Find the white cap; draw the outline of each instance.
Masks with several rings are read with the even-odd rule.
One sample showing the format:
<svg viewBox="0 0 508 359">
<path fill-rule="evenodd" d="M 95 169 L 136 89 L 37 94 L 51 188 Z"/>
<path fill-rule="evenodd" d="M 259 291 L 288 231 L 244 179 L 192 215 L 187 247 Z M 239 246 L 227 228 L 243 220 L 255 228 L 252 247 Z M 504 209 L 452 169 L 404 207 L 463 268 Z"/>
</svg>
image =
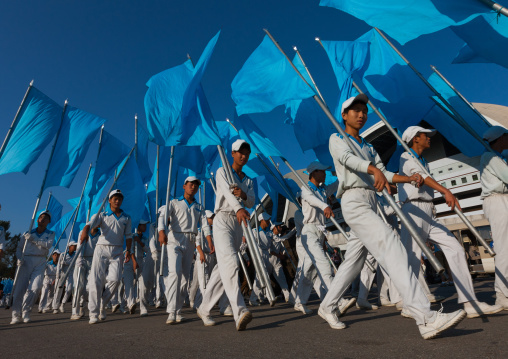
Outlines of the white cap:
<svg viewBox="0 0 508 359">
<path fill-rule="evenodd" d="M 112 191 L 109 194 L 109 198 L 110 200 L 113 196 L 118 194 L 119 195 L 123 198 L 124 196 L 122 192 L 120 191 L 122 190 L 117 189 Z"/>
<path fill-rule="evenodd" d="M 404 132 L 402 136 L 402 140 L 407 143 L 409 143 L 417 134 L 418 133 L 427 133 L 430 138 L 436 134 L 436 130 L 432 129 L 426 129 L 420 126 L 409 126 Z"/>
<path fill-rule="evenodd" d="M 309 175 L 316 170 L 326 170 L 331 168 L 332 167 L 323 164 L 318 161 L 312 161 L 307 167 L 307 169 L 306 169 Z"/>
<path fill-rule="evenodd" d="M 51 220 L 52 215 L 51 215 L 50 211 L 46 210 L 45 210 L 41 212 L 39 216 L 39 217 L 44 214 L 48 215 L 50 218 L 50 222 Z"/>
<path fill-rule="evenodd" d="M 56 249 L 51 253 L 53 254 L 58 253 L 56 254 L 61 254 L 61 252 L 57 249 Z"/>
<path fill-rule="evenodd" d="M 245 140 L 241 139 L 237 139 L 232 145 L 232 151 L 239 151 L 242 146 L 242 145 L 246 144 L 249 148 L 250 149 L 250 146 Z"/>
<path fill-rule="evenodd" d="M 190 176 L 185 179 L 184 184 L 186 184 L 188 182 L 193 182 L 197 181 L 199 184 L 200 185 L 201 185 L 201 181 L 196 177 L 194 176 Z"/>
<path fill-rule="evenodd" d="M 215 215 L 214 212 L 213 212 L 210 210 L 205 210 L 205 213 L 207 218 L 211 218 Z"/>
<path fill-rule="evenodd" d="M 142 219 L 141 219 L 139 223 L 140 225 L 144 224 L 148 224 L 149 222 L 149 221 Z"/>
<path fill-rule="evenodd" d="M 68 245 L 68 247 L 73 246 L 77 246 L 77 242 L 75 241 L 70 241 Z"/>
<path fill-rule="evenodd" d="M 361 102 L 367 105 L 369 100 L 366 94 L 360 94 L 355 97 L 351 97 L 344 101 L 341 108 L 341 113 L 344 113 L 346 109 L 348 109 L 353 103 L 354 102 Z"/>
<path fill-rule="evenodd" d="M 503 135 L 507 133 L 508 133 L 508 131 L 506 128 L 499 126 L 493 126 L 486 130 L 483 135 L 483 139 L 490 143 L 496 140 Z"/>
<path fill-rule="evenodd" d="M 258 221 L 264 220 L 266 221 L 270 220 L 271 217 L 265 212 L 263 212 L 258 215 Z"/>
</svg>

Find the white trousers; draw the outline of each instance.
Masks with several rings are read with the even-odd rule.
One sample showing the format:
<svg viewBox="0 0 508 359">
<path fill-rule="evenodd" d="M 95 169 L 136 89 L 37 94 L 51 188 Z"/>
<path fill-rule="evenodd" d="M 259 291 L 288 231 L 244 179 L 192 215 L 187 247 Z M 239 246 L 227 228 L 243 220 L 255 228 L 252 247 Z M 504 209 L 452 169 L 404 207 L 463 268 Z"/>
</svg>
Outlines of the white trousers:
<svg viewBox="0 0 508 359">
<path fill-rule="evenodd" d="M 434 320 L 436 313 L 430 310 L 430 303 L 419 283 L 417 277 L 408 269 L 408 255 L 397 234 L 383 222 L 378 213 L 376 195 L 374 191 L 366 189 L 357 188 L 348 190 L 343 194 L 341 205 L 345 220 L 358 237 L 349 239 L 344 262 L 340 266 L 331 286 L 321 305 L 321 309 L 328 313 L 333 311 L 349 286 L 361 271 L 368 252 L 370 252 L 387 273 L 402 297 L 405 305 L 415 319 L 418 325 Z"/>
<path fill-rule="evenodd" d="M 137 300 L 137 286 L 138 280 L 140 276 L 141 270 L 139 269 L 135 271 L 133 267 L 132 259 L 129 262 L 124 264 L 123 269 L 123 279 L 125 294 L 126 303 L 128 308 L 135 304 Z"/>
<path fill-rule="evenodd" d="M 273 275 L 279 285 L 286 300 L 290 299 L 289 298 L 289 292 L 287 283 L 286 278 L 283 271 L 282 266 L 278 258 L 263 251 L 262 254 L 262 259 L 268 274 L 268 276 Z M 250 300 L 252 302 L 257 300 L 261 296 L 262 292 L 261 283 L 260 283 L 258 274 L 256 274 L 255 280 L 253 284 L 253 289 L 251 293 Z"/>
<path fill-rule="evenodd" d="M 36 299 L 42 287 L 43 280 L 46 263 L 46 258 L 43 256 L 24 256 L 23 263 L 19 269 L 16 285 L 13 292 L 12 317 L 21 317 L 22 312 L 24 316 L 29 316 Z"/>
<path fill-rule="evenodd" d="M 508 298 L 508 194 L 499 194 L 495 195 L 491 195 L 484 199 L 483 207 L 486 216 L 490 223 L 492 233 L 492 237 L 494 241 L 494 249 L 496 253 L 495 260 L 495 287 L 496 295 Z"/>
<path fill-rule="evenodd" d="M 311 261 L 311 265 L 307 269 L 307 273 L 311 272 L 315 269 L 322 283 L 325 287 L 327 291 L 333 280 L 333 269 L 324 251 L 323 247 L 324 239 L 325 241 L 324 235 L 315 225 L 309 224 L 305 224 L 302 230 L 301 238 L 301 242 L 307 254 Z"/>
<path fill-rule="evenodd" d="M 70 272 L 65 281 L 65 291 L 62 299 L 61 299 L 63 288 L 55 287 L 55 294 L 53 298 L 53 309 L 57 309 L 60 304 L 60 298 L 61 304 L 65 304 L 71 297 L 74 285 L 73 268 L 71 268 Z M 69 270 L 69 266 L 64 266 L 60 272 L 60 275 L 62 275 Z M 56 285 L 58 285 L 59 278 L 57 275 Z"/>
<path fill-rule="evenodd" d="M 371 263 L 372 267 L 377 269 L 376 274 L 365 264 L 362 269 L 360 275 L 360 279 L 358 299 L 361 300 L 367 300 L 369 292 L 376 276 L 377 280 L 377 289 L 379 297 L 390 301 L 394 304 L 401 300 L 399 295 L 388 276 L 382 267 L 380 267 L 374 257 L 369 252 L 365 260 Z"/>
<path fill-rule="evenodd" d="M 79 307 L 83 307 L 85 302 L 89 297 L 89 278 L 93 257 L 86 256 L 81 259 L 81 265 L 76 264 L 73 275 L 74 279 L 75 293 L 78 299 L 76 302 L 76 306 L 72 305 L 72 314 L 76 316 L 79 312 Z"/>
<path fill-rule="evenodd" d="M 179 313 L 182 309 L 184 300 L 187 293 L 187 287 L 191 272 L 193 258 L 193 254 L 195 249 L 195 236 L 190 233 L 179 233 L 169 232 L 168 237 L 167 251 L 168 257 L 168 275 L 165 279 L 167 306 L 167 313 Z"/>
<path fill-rule="evenodd" d="M 214 217 L 214 236 L 217 264 L 212 273 L 203 297 L 203 302 L 199 308 L 200 312 L 208 316 L 214 305 L 218 302 L 225 291 L 233 312 L 234 318 L 236 323 L 244 311 L 248 311 L 245 305 L 245 301 L 240 289 L 239 276 L 239 266 L 237 253 L 242 242 L 242 227 L 237 221 L 236 216 L 220 212 Z"/>
<path fill-rule="evenodd" d="M 124 259 L 122 246 L 107 246 L 98 244 L 95 249 L 92 262 L 89 278 L 89 303 L 88 305 L 91 318 L 99 315 L 101 305 L 105 305 L 109 302 L 113 295 L 117 290 L 122 277 L 122 271 Z"/>
<path fill-rule="evenodd" d="M 197 277 L 198 286 L 194 300 L 194 307 L 198 309 L 203 301 L 204 294 L 209 288 L 208 284 L 212 275 L 214 271 L 220 276 L 218 272 L 217 262 L 215 254 L 211 255 L 205 254 L 206 261 L 205 264 L 201 263 L 198 258 L 195 262 L 195 267 L 196 269 L 194 273 Z M 229 301 L 224 291 L 223 292 L 218 303 L 220 311 L 224 312 L 229 305 Z M 206 289 L 205 286 L 205 278 L 206 280 Z M 205 268 L 203 271 L 203 264 Z"/>
<path fill-rule="evenodd" d="M 140 303 L 140 307 L 141 311 L 147 311 L 149 305 L 150 295 L 155 283 L 155 275 L 154 268 L 155 264 L 150 254 L 147 254 L 143 259 L 142 267 L 140 270 L 141 272 L 138 278 L 138 290 Z"/>
<path fill-rule="evenodd" d="M 53 300 L 54 290 L 54 286 L 55 288 L 54 282 L 56 282 L 56 276 L 49 276 L 45 275 L 44 278 L 43 283 L 39 305 L 38 309 L 41 311 L 45 309 L 49 309 L 51 308 L 51 304 Z"/>
<path fill-rule="evenodd" d="M 458 294 L 458 303 L 462 303 L 477 300 L 475 295 L 472 281 L 463 247 L 444 225 L 439 222 L 433 213 L 433 204 L 429 202 L 414 202 L 406 202 L 402 207 L 403 212 L 410 217 L 423 240 L 427 240 L 435 244 L 439 245 L 449 264 L 454 280 L 454 284 Z M 401 229 L 401 239 L 408 253 L 409 265 L 411 270 L 416 276 L 420 276 L 422 250 L 413 239 L 404 224 Z"/>
<path fill-rule="evenodd" d="M 158 252 L 158 259 L 156 263 L 154 263 L 155 266 L 154 271 L 156 288 L 155 295 L 155 299 L 156 303 L 162 303 L 165 298 L 165 285 L 164 278 L 168 275 L 167 254 L 167 250 L 162 254 L 163 264 L 163 276 L 160 275 L 160 270 L 161 252 Z"/>
</svg>

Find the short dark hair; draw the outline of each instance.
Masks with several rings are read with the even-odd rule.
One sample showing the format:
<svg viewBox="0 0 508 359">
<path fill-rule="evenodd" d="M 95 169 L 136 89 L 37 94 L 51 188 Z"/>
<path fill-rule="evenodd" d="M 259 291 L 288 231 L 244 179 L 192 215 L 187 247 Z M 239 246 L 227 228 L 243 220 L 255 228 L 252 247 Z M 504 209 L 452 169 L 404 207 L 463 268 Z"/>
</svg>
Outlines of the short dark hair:
<svg viewBox="0 0 508 359">
<path fill-rule="evenodd" d="M 242 144 L 238 150 L 239 151 L 235 151 L 233 152 L 238 152 L 244 148 L 246 148 L 250 151 L 248 152 L 252 152 L 250 144 L 246 142 L 242 143 Z"/>
<path fill-rule="evenodd" d="M 423 133 L 421 132 L 417 132 L 410 141 L 409 140 L 408 147 L 412 148 L 410 147 L 412 147 L 414 143 L 413 142 L 414 138 L 419 136 Z"/>
</svg>

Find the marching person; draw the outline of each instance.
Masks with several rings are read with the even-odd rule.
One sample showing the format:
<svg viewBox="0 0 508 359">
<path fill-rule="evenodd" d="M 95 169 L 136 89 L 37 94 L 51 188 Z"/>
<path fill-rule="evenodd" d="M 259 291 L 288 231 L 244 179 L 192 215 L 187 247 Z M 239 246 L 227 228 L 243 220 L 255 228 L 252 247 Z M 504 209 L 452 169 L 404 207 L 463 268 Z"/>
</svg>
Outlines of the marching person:
<svg viewBox="0 0 508 359">
<path fill-rule="evenodd" d="M 481 156 L 481 177 L 483 208 L 491 227 L 494 248 L 496 252 L 495 263 L 495 280 L 496 304 L 500 305 L 508 311 L 508 197 L 508 130 L 500 126 L 493 126 L 483 134 L 483 138 L 496 153 L 486 152 Z"/>
<path fill-rule="evenodd" d="M 270 257 L 269 261 L 272 268 L 272 273 L 274 277 L 279 285 L 282 291 L 284 298 L 285 302 L 289 302 L 289 297 L 290 295 L 288 287 L 287 280 L 285 276 L 281 262 L 285 257 L 284 250 L 284 246 L 283 242 L 285 239 L 281 237 L 282 231 L 282 222 L 276 222 L 271 225 L 272 238 L 271 238 L 274 250 L 270 252 Z"/>
<path fill-rule="evenodd" d="M 155 294 L 154 302 L 156 309 L 163 307 L 165 302 L 165 291 L 164 276 L 160 275 L 160 263 L 161 257 L 164 264 L 164 273 L 162 273 L 167 275 L 167 250 L 162 254 L 162 247 L 158 239 L 158 221 L 150 224 L 150 237 L 149 246 L 152 258 L 154 265 L 153 272 L 154 270 Z"/>
<path fill-rule="evenodd" d="M 60 304 L 60 300 L 62 292 L 62 288 L 55 288 L 55 294 L 53 300 L 53 313 L 55 314 L 59 312 L 64 314 L 65 310 L 64 305 L 71 298 L 74 282 L 74 278 L 71 274 L 74 268 L 68 268 L 76 252 L 77 246 L 77 242 L 71 240 L 68 244 L 67 250 L 59 257 L 59 261 L 57 266 L 56 279 L 57 285 L 61 275 L 68 272 L 68 275 L 65 281 L 65 292 L 62 299 Z"/>
<path fill-rule="evenodd" d="M 211 242 L 211 234 L 204 208 L 196 201 L 195 196 L 199 189 L 201 182 L 198 178 L 191 176 L 185 179 L 183 187 L 184 191 L 184 195 L 179 198 L 171 200 L 169 204 L 167 222 L 165 223 L 165 219 L 166 205 L 159 208 L 159 223 L 158 227 L 159 235 L 159 241 L 161 244 L 167 244 L 167 248 L 169 272 L 166 278 L 166 292 L 168 317 L 165 324 L 171 324 L 178 323 L 184 320 L 181 315 L 186 289 L 191 272 L 193 255 L 196 245 L 196 237 L 198 233 L 198 223 L 201 223 L 201 229 L 210 244 Z M 169 223 L 171 226 L 171 230 L 167 230 Z"/>
<path fill-rule="evenodd" d="M 341 265 L 327 294 L 320 306 L 318 313 L 334 329 L 342 329 L 346 326 L 339 321 L 334 311 L 339 300 L 362 269 L 368 251 L 370 252 L 390 277 L 419 328 L 421 336 L 425 339 L 433 338 L 441 332 L 459 323 L 467 315 L 463 309 L 449 314 L 432 311 L 428 300 L 417 280 L 408 267 L 408 255 L 397 234 L 381 220 L 375 192 L 370 183 L 372 179 L 376 192 L 388 188 L 388 182 L 398 183 L 402 182 L 409 183 L 413 181 L 421 185 L 423 178 L 417 173 L 410 177 L 398 175 L 387 171 L 375 149 L 358 134 L 367 121 L 367 95 L 361 94 L 344 101 L 341 110 L 346 134 L 357 150 L 363 153 L 368 160 L 356 156 L 344 138 L 338 134 L 331 135 L 329 147 L 340 182 L 337 195 L 341 200 L 341 205 L 344 218 L 356 235 L 348 241 L 345 261 Z"/>
<path fill-rule="evenodd" d="M 57 249 L 55 249 L 52 254 L 52 259 L 48 261 L 46 266 L 40 300 L 39 303 L 39 313 L 49 313 L 51 310 L 51 303 L 53 302 L 54 288 L 56 280 L 58 259 L 59 259 L 60 251 Z"/>
<path fill-rule="evenodd" d="M 51 220 L 51 213 L 45 209 L 39 216 L 37 220 L 37 227 L 30 232 L 24 233 L 19 242 L 17 248 L 16 255 L 18 259 L 16 264 L 19 268 L 16 284 L 13 291 L 12 318 L 11 324 L 17 324 L 22 322 L 27 323 L 31 322 L 30 315 L 33 305 L 42 286 L 44 272 L 46 267 L 46 259 L 48 252 L 54 241 L 55 232 L 46 229 Z"/>
<path fill-rule="evenodd" d="M 245 330 L 252 319 L 252 315 L 245 306 L 245 302 L 241 292 L 238 278 L 239 266 L 237 255 L 241 245 L 243 233 L 241 223 L 247 226 L 250 218 L 249 212 L 243 207 L 252 208 L 255 203 L 255 194 L 252 181 L 242 170 L 243 166 L 247 164 L 251 151 L 250 146 L 245 140 L 237 140 L 232 145 L 232 151 L 233 163 L 232 168 L 236 183 L 228 183 L 224 166 L 218 169 L 216 175 L 216 194 L 214 226 L 214 241 L 218 270 L 213 272 L 207 285 L 207 289 L 204 295 L 203 302 L 197 311 L 205 326 L 216 325 L 209 313 L 225 291 L 232 309 L 237 331 Z"/>
<path fill-rule="evenodd" d="M 130 249 L 132 245 L 132 230 L 131 217 L 120 208 L 124 198 L 123 193 L 118 189 L 109 192 L 109 201 L 110 209 L 101 213 L 95 214 L 82 230 L 80 241 L 82 243 L 87 241 L 92 224 L 96 228 L 100 228 L 101 232 L 93 255 L 92 264 L 89 277 L 89 306 L 90 324 L 95 324 L 100 320 L 106 320 L 106 312 L 104 307 L 118 288 L 122 277 L 122 269 L 124 260 L 126 262 L 130 261 Z M 124 237 L 125 238 L 127 250 L 125 256 L 125 260 L 122 256 L 123 252 Z"/>
<path fill-rule="evenodd" d="M 138 261 L 138 264 L 142 263 L 138 280 L 138 286 L 140 306 L 140 316 L 144 317 L 148 315 L 148 309 L 152 290 L 155 283 L 155 276 L 154 274 L 155 264 L 153 256 L 151 252 L 150 244 L 151 238 L 146 236 L 146 232 L 148 221 L 141 220 L 137 232 L 134 244 L 138 246 L 138 256 L 143 255 L 142 261 Z"/>
</svg>

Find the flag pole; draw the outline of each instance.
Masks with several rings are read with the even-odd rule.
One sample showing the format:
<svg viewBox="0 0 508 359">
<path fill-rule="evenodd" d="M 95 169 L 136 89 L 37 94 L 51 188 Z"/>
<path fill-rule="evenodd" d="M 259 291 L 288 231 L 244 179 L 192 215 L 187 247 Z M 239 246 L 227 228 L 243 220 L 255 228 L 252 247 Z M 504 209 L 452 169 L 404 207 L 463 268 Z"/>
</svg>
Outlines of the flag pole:
<svg viewBox="0 0 508 359">
<path fill-rule="evenodd" d="M 306 71 L 306 72 L 310 79 L 315 89 L 321 100 L 325 103 L 325 101 L 317 85 L 306 64 L 297 47 L 295 45 L 293 48 L 300 60 Z"/>
<path fill-rule="evenodd" d="M 396 203 L 385 187 L 382 192 L 383 195 L 389 204 L 393 209 L 402 222 L 408 229 L 412 236 L 430 261 L 437 273 L 442 273 L 444 270 L 443 266 L 439 263 L 425 243 L 425 242 L 415 228 L 413 224 L 402 211 L 400 207 Z M 346 143 L 357 157 L 367 160 L 367 159 L 353 144 L 345 132 L 327 106 L 319 97 L 316 93 L 313 97 L 328 118 L 337 130 L 343 137 Z M 280 46 L 275 40 L 268 30 L 264 30 L 279 50 L 286 58 L 295 71 L 306 84 L 312 89 L 312 88 L 305 79 Z M 366 182 L 372 184 L 372 180 L 368 177 L 362 176 Z M 297 171 L 292 170 L 293 174 Z M 301 179 L 299 176 L 297 178 Z M 308 185 L 304 182 L 305 185 Z"/>
<path fill-rule="evenodd" d="M 483 3 L 490 8 L 498 13 L 508 17 L 508 9 L 504 7 L 498 3 L 491 0 L 478 0 Z"/>
<path fill-rule="evenodd" d="M 100 152 L 102 147 L 102 143 L 104 130 L 104 125 L 102 125 L 99 137 L 98 151 L 97 154 L 95 164 L 97 164 L 97 161 L 99 157 Z M 90 198 L 89 207 L 87 211 L 87 215 L 86 218 L 87 222 L 89 221 L 91 213 L 92 201 L 93 203 L 92 198 Z"/>
<path fill-rule="evenodd" d="M 166 195 L 166 202 L 164 216 L 164 230 L 167 226 L 168 222 L 169 208 L 170 196 L 171 182 L 173 163 L 175 146 L 171 146 L 171 152 L 169 166 L 168 180 L 167 184 Z M 162 276 L 164 275 L 163 269 L 164 267 L 163 255 L 166 248 L 165 244 L 162 245 L 161 253 L 161 257 L 159 275 Z"/>
<path fill-rule="evenodd" d="M 33 86 L 34 82 L 34 80 L 33 79 L 30 83 L 28 88 L 16 113 L 12 123 L 9 129 L 2 145 L 0 149 L 0 158 L 1 158 L 10 139 L 17 124 L 19 120 L 19 115 L 29 93 Z"/>
</svg>

